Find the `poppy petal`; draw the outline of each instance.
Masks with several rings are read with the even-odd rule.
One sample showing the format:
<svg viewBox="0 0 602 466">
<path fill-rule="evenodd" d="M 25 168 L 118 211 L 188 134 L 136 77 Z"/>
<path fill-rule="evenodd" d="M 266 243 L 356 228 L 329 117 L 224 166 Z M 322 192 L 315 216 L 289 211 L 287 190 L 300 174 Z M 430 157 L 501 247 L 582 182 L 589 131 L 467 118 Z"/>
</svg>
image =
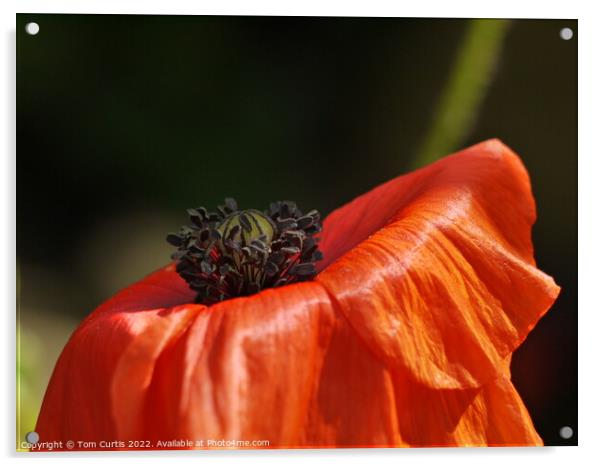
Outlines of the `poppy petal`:
<svg viewBox="0 0 602 466">
<path fill-rule="evenodd" d="M 112 299 L 113 309 L 103 305 L 82 324 L 68 344 L 56 368 L 45 399 L 37 428 L 42 438 L 56 440 L 144 440 L 163 448 L 193 448 L 157 444 L 168 439 L 225 439 L 236 441 L 268 440 L 272 447 L 310 447 L 504 444 L 537 444 L 538 438 L 519 399 L 509 381 L 497 386 L 497 381 L 476 390 L 434 390 L 391 370 L 363 343 L 344 316 L 337 312 L 321 284 L 308 282 L 266 291 L 250 297 L 231 300 L 208 308 L 201 305 L 181 305 L 153 310 L 119 311 L 121 299 L 128 299 L 128 308 L 140 306 L 131 290 L 145 290 L 145 295 L 156 286 L 157 273 L 170 280 L 168 267 L 125 290 Z M 158 293 L 162 301 L 182 299 Z M 502 377 L 508 377 L 507 362 Z M 239 448 L 249 444 L 231 444 Z"/>
<path fill-rule="evenodd" d="M 402 176 L 378 187 L 331 214 L 325 221 L 323 238 L 324 268 L 317 278 L 366 344 L 392 368 L 405 368 L 417 381 L 434 388 L 457 389 L 480 386 L 496 378 L 501 370 L 504 358 L 516 348 L 554 301 L 559 291 L 554 280 L 535 268 L 530 233 L 536 214 L 527 173 L 519 159 L 508 147 L 494 139 L 472 147 L 408 175 Z"/>
<path fill-rule="evenodd" d="M 154 348 L 147 354 L 138 354 L 139 366 L 132 367 L 131 379 L 133 384 L 147 383 L 150 364 L 160 351 L 188 325 L 193 317 L 206 306 L 199 305 L 177 306 L 190 300 L 190 293 L 171 265 L 152 274 L 115 295 L 87 317 L 73 334 L 58 360 L 46 392 L 36 427 L 41 439 L 64 440 L 84 440 L 117 439 L 117 429 L 115 417 L 111 416 L 114 397 L 125 400 L 129 392 L 112 393 L 111 383 L 123 353 L 137 338 L 147 338 L 152 334 Z M 130 422 L 127 415 L 120 422 Z M 129 397 L 128 402 L 136 403 Z"/>
<path fill-rule="evenodd" d="M 528 413 L 518 394 L 507 376 L 502 375 L 480 388 L 447 390 L 443 389 L 433 389 L 410 379 L 396 374 L 393 378 L 395 385 L 400 434 L 405 441 L 414 446 L 537 446 L 542 444 Z"/>
<path fill-rule="evenodd" d="M 344 316 L 335 312 L 335 321 L 310 405 L 305 433 L 301 441 L 302 445 L 317 447 L 391 447 L 408 446 L 407 442 L 400 436 L 394 382 L 390 373 L 380 359 L 361 341 Z"/>
<path fill-rule="evenodd" d="M 542 446 L 543 442 L 535 430 L 529 414 L 518 393 L 508 377 L 503 376 L 486 385 L 483 394 L 483 404 L 487 411 L 487 417 L 486 432 L 488 445 L 493 446 Z"/>
<path fill-rule="evenodd" d="M 120 438 L 143 438 L 155 441 L 174 438 L 197 439 L 227 439 L 245 442 L 268 440 L 271 446 L 298 446 L 305 423 L 311 394 L 321 367 L 333 317 L 329 297 L 318 284 L 308 282 L 264 291 L 253 296 L 228 300 L 198 313 L 186 331 L 156 359 L 148 386 L 140 386 L 132 391 L 130 373 L 140 367 L 139 355 L 153 351 L 152 337 L 141 339 L 128 349 L 119 363 L 121 368 L 113 383 L 114 393 L 131 391 L 128 400 L 143 399 L 135 416 L 138 423 L 119 423 Z M 117 420 L 130 410 L 131 402 L 120 400 L 116 413 Z"/>
</svg>

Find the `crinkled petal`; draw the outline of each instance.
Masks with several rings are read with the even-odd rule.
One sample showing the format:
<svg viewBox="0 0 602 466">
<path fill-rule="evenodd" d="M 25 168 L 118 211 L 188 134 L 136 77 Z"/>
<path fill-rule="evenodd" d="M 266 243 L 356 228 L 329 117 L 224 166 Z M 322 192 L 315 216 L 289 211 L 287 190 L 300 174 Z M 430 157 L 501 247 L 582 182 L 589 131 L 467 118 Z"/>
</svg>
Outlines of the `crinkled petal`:
<svg viewBox="0 0 602 466">
<path fill-rule="evenodd" d="M 36 427 L 42 441 L 46 440 L 67 441 L 94 441 L 119 439 L 119 424 L 132 424 L 139 402 L 130 387 L 143 387 L 149 383 L 154 362 L 164 349 L 185 330 L 192 320 L 206 306 L 196 305 L 178 305 L 190 300 L 190 292 L 183 286 L 173 268 L 169 266 L 150 275 L 143 280 L 125 289 L 106 302 L 86 318 L 71 337 L 58 360 L 47 389 Z M 131 386 L 123 390 L 113 385 L 115 375 L 126 369 Z M 132 345 L 137 345 L 141 350 L 133 356 L 137 360 L 125 369 L 122 364 L 123 356 Z M 114 403 L 127 408 L 115 413 Z"/>
<path fill-rule="evenodd" d="M 310 282 L 264 291 L 250 297 L 232 299 L 210 307 L 181 303 L 192 298 L 186 286 L 170 266 L 121 291 L 91 314 L 74 333 L 59 359 L 45 397 L 36 428 L 42 440 L 96 441 L 126 441 L 150 440 L 159 448 L 180 448 L 163 442 L 180 439 L 195 441 L 190 447 L 265 447 L 300 446 L 305 435 L 310 404 L 322 367 L 334 319 L 329 297 L 319 284 Z M 197 445 L 198 440 L 266 441 L 270 444 Z"/>
<path fill-rule="evenodd" d="M 325 287 L 358 334 L 389 367 L 406 369 L 418 381 L 432 388 L 456 389 L 482 386 L 498 376 L 504 358 L 514 350 L 554 301 L 559 291 L 553 280 L 535 267 L 530 236 L 535 216 L 535 209 L 527 173 L 516 155 L 498 140 L 491 140 L 472 147 L 408 175 L 402 176 L 378 187 L 331 214 L 325 221 L 323 240 L 326 267 L 316 279 Z"/>
<path fill-rule="evenodd" d="M 394 382 L 390 372 L 357 335 L 343 316 L 335 311 L 335 324 L 332 329 L 320 374 L 316 381 L 304 435 L 300 443 L 305 446 L 322 447 L 388 447 L 408 445 L 400 435 Z"/>
<path fill-rule="evenodd" d="M 277 289 L 270 289 L 249 297 L 232 299 L 215 305 L 198 314 L 186 332 L 158 358 L 148 390 L 136 396 L 146 398 L 136 426 L 128 426 L 121 434 L 129 438 L 147 438 L 155 440 L 176 438 L 205 440 L 268 441 L 270 447 L 299 446 L 306 424 L 311 396 L 322 368 L 325 351 L 333 321 L 333 315 L 328 296 L 317 283 L 302 283 Z M 122 377 L 114 382 L 126 388 L 130 382 L 125 370 Z M 121 362 L 126 366 L 138 364 L 126 354 Z M 253 447 L 258 444 L 220 445 L 223 446 Z"/>
<path fill-rule="evenodd" d="M 497 378 L 479 388 L 457 389 L 434 389 L 418 382 L 401 371 L 393 371 L 391 376 L 395 389 L 400 436 L 412 446 L 430 447 L 477 446 L 541 446 L 542 442 L 533 425 L 528 412 L 510 380 L 509 357 L 503 362 L 503 369 Z"/>
</svg>

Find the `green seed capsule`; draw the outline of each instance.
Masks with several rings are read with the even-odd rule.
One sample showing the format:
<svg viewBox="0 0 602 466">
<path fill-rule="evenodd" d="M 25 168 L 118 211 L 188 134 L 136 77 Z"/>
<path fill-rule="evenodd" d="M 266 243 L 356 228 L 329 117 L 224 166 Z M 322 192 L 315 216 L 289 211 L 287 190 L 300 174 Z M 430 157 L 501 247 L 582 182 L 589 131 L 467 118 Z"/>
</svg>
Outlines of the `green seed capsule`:
<svg viewBox="0 0 602 466">
<path fill-rule="evenodd" d="M 275 226 L 271 219 L 261 212 L 254 209 L 250 209 L 242 211 L 236 212 L 228 216 L 217 228 L 223 240 L 229 238 L 239 242 L 243 245 L 249 245 L 254 240 L 263 239 L 267 246 L 271 243 L 275 235 Z M 231 237 L 233 229 L 239 230 Z"/>
</svg>

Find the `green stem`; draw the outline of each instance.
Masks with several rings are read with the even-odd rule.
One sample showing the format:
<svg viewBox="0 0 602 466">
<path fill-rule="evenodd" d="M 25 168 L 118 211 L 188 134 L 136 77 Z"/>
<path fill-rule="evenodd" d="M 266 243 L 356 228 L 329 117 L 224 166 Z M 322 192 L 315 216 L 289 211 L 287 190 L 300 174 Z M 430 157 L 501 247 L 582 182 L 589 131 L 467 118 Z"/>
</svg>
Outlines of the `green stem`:
<svg viewBox="0 0 602 466">
<path fill-rule="evenodd" d="M 510 24 L 510 20 L 498 20 L 478 19 L 469 21 L 468 28 L 460 46 L 446 85 L 442 93 L 434 114 L 434 120 L 412 164 L 412 168 L 418 168 L 434 161 L 443 156 L 458 149 L 470 130 L 493 77 L 498 57 L 501 51 L 506 33 Z"/>
</svg>

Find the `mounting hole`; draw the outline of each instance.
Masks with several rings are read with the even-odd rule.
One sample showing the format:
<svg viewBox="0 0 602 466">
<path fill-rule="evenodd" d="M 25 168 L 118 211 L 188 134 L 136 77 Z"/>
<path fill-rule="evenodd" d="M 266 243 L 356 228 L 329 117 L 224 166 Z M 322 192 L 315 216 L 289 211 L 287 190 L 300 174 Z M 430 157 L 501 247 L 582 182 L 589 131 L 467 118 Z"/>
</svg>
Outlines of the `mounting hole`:
<svg viewBox="0 0 602 466">
<path fill-rule="evenodd" d="M 39 25 L 34 22 L 30 22 L 25 25 L 25 31 L 30 35 L 37 35 L 40 29 Z"/>
<path fill-rule="evenodd" d="M 38 433 L 34 431 L 30 431 L 32 432 L 28 432 L 25 436 L 26 441 L 31 444 L 35 444 L 38 443 L 40 438 Z"/>
<path fill-rule="evenodd" d="M 565 426 L 561 428 L 559 432 L 560 437 L 564 439 L 568 439 L 572 438 L 574 433 L 572 428 L 569 426 Z"/>
<path fill-rule="evenodd" d="M 571 28 L 565 27 L 560 30 L 560 35 L 561 39 L 566 40 L 571 40 L 573 36 L 573 32 Z"/>
</svg>

